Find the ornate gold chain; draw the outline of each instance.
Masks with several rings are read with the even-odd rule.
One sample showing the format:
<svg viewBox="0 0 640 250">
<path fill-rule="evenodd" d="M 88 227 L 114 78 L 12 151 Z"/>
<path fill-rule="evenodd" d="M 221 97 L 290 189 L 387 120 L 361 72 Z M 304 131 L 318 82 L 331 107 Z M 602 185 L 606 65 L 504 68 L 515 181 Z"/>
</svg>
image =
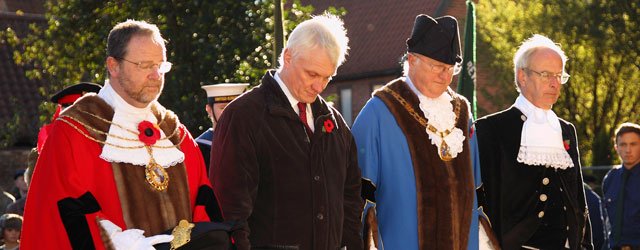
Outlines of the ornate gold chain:
<svg viewBox="0 0 640 250">
<path fill-rule="evenodd" d="M 452 132 L 455 127 L 457 123 L 459 116 L 461 101 L 454 99 L 455 106 L 454 109 L 455 118 L 453 127 L 444 131 L 440 131 L 436 129 L 433 125 L 429 124 L 427 120 L 422 116 L 418 114 L 408 102 L 399 94 L 393 90 L 385 86 L 382 90 L 392 95 L 410 114 L 416 121 L 428 130 L 434 133 L 440 137 L 442 142 L 438 148 L 438 154 L 441 159 L 446 162 L 451 161 L 453 158 L 450 153 L 450 149 L 444 138 Z M 448 90 L 446 91 L 453 97 L 454 95 Z"/>
<path fill-rule="evenodd" d="M 139 135 L 139 132 L 129 129 L 121 125 L 108 120 L 91 113 L 83 110 L 78 109 L 78 111 L 91 116 L 99 120 L 104 122 L 118 127 L 135 135 Z M 167 138 L 172 138 L 177 132 L 179 130 L 177 126 L 176 126 L 171 135 L 158 139 L 160 140 L 169 139 Z M 126 138 L 120 137 L 112 134 L 108 134 L 114 137 L 120 139 L 131 141 L 140 141 L 136 139 Z M 92 130 L 98 133 L 102 134 L 107 135 L 108 133 L 101 131 L 91 127 Z M 68 118 L 70 118 L 82 124 L 82 123 L 78 121 L 78 120 L 71 117 Z M 163 120 L 158 123 L 158 126 L 164 122 L 164 120 Z M 85 127 L 87 127 L 86 124 Z"/>
<path fill-rule="evenodd" d="M 62 116 L 57 119 L 69 125 L 86 138 L 97 143 L 123 149 L 136 149 L 145 148 L 150 158 L 149 162 L 145 168 L 145 178 L 148 184 L 157 191 L 162 192 L 168 188 L 170 178 L 168 172 L 160 165 L 155 160 L 153 154 L 153 148 L 176 148 L 181 145 L 185 138 L 187 133 L 183 133 L 178 144 L 169 146 L 150 145 L 130 146 L 123 146 L 96 139 L 89 134 L 85 132 L 69 120 L 72 120 L 82 125 L 87 129 L 102 135 L 110 136 L 116 138 L 128 141 L 141 141 L 135 139 L 127 138 L 99 130 L 71 116 Z M 138 131 L 133 131 L 125 127 L 91 113 L 82 110 L 78 110 L 81 112 L 95 118 L 107 123 L 118 127 L 135 135 L 139 135 Z M 176 134 L 179 129 L 177 125 L 176 127 L 171 135 L 161 139 L 168 139 L 176 135 Z"/>
<path fill-rule="evenodd" d="M 96 139 L 91 136 L 87 134 L 75 125 L 69 121 L 63 118 L 67 118 L 79 123 L 86 128 L 99 133 L 106 135 L 112 136 L 119 139 L 132 140 L 128 138 L 123 138 L 112 134 L 106 133 L 90 126 L 76 119 L 69 116 L 62 116 L 57 119 L 66 123 L 88 139 L 98 143 L 124 149 L 137 149 L 146 147 L 145 145 L 135 146 L 123 146 L 110 143 Z M 182 143 L 186 136 L 186 134 L 181 137 L 180 142 L 175 145 L 167 146 L 161 146 L 155 145 L 149 146 L 155 148 L 169 148 L 178 147 Z M 137 141 L 139 140 L 134 140 Z"/>
<path fill-rule="evenodd" d="M 454 122 L 454 127 L 453 127 L 442 132 L 438 131 L 435 127 L 428 123 L 424 117 L 417 113 L 409 103 L 405 99 L 392 89 L 386 87 L 382 90 L 389 93 L 410 113 L 410 114 L 415 120 L 427 129 L 435 133 L 439 133 L 441 134 L 446 132 L 447 136 L 456 125 L 459 117 L 460 107 L 460 103 L 461 101 L 454 99 L 455 105 L 454 110 L 455 118 Z M 453 93 L 449 93 L 452 97 L 453 97 Z"/>
</svg>

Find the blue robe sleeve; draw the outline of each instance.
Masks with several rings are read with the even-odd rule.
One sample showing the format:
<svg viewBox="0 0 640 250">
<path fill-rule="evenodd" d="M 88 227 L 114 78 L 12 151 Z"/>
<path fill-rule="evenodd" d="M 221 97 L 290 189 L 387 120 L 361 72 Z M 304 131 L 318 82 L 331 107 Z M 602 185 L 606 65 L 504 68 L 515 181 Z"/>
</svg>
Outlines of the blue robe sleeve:
<svg viewBox="0 0 640 250">
<path fill-rule="evenodd" d="M 363 108 L 357 117 L 352 127 L 352 133 L 356 142 L 358 153 L 358 160 L 362 173 L 362 178 L 368 180 L 377 188 L 379 184 L 380 161 L 379 157 L 380 145 L 380 139 L 379 135 L 380 131 L 379 117 L 377 114 L 373 99 L 371 100 Z M 365 226 L 366 216 L 370 209 L 375 208 L 376 204 L 367 198 L 362 218 L 363 227 Z"/>
<path fill-rule="evenodd" d="M 469 124 L 470 145 L 470 153 L 472 164 L 472 168 L 474 179 L 474 203 L 473 207 L 472 220 L 470 226 L 470 232 L 468 245 L 468 249 L 479 249 L 479 226 L 478 217 L 481 212 L 478 207 L 477 196 L 475 190 L 480 187 L 482 183 L 480 169 L 480 163 L 478 147 L 477 140 L 475 133 L 475 129 L 473 125 L 473 121 L 474 120 L 470 119 Z"/>
<path fill-rule="evenodd" d="M 352 133 L 355 139 L 358 150 L 358 160 L 362 173 L 362 178 L 365 178 L 369 180 L 377 187 L 379 183 L 379 173 L 380 169 L 379 165 L 380 147 L 380 139 L 379 135 L 380 131 L 379 117 L 375 111 L 374 102 L 370 101 L 362 110 L 356 119 L 352 127 Z"/>
</svg>

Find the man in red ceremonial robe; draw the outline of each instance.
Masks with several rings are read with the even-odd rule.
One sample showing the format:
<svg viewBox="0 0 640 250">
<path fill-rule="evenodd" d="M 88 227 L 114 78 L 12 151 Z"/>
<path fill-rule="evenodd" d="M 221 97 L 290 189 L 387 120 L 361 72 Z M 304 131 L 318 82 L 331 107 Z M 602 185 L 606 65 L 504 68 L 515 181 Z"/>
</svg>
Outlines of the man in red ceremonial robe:
<svg viewBox="0 0 640 250">
<path fill-rule="evenodd" d="M 110 77 L 98 94 L 87 94 L 63 111 L 53 123 L 46 145 L 42 151 L 34 172 L 25 210 L 21 249 L 119 249 L 135 246 L 139 249 L 146 249 L 155 244 L 166 244 L 175 238 L 167 233 L 179 224 L 221 220 L 221 214 L 209 183 L 201 154 L 195 141 L 173 112 L 166 109 L 156 101 L 164 86 L 164 74 L 170 70 L 172 64 L 167 62 L 165 42 L 156 26 L 144 22 L 129 20 L 115 26 L 108 36 L 106 65 Z"/>
</svg>

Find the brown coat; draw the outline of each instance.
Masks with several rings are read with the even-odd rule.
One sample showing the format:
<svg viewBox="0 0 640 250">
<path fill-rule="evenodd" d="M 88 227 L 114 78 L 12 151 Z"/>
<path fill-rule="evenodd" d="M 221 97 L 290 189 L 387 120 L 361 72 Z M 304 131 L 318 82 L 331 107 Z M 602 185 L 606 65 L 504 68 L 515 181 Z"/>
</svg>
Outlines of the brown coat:
<svg viewBox="0 0 640 250">
<path fill-rule="evenodd" d="M 221 117 L 213 140 L 210 173 L 210 178 L 226 219 L 242 223 L 242 228 L 233 235 L 240 249 L 259 248 L 292 249 L 338 249 L 343 246 L 353 249 L 362 249 L 362 241 L 359 234 L 361 228 L 360 218 L 364 202 L 360 197 L 360 170 L 358 166 L 356 146 L 351 133 L 340 114 L 320 97 L 311 105 L 315 123 L 315 131 L 309 140 L 302 123 L 273 77 L 274 71 L 265 74 L 260 85 L 232 102 Z M 325 123 L 331 123 L 335 126 L 330 133 L 325 129 Z"/>
</svg>

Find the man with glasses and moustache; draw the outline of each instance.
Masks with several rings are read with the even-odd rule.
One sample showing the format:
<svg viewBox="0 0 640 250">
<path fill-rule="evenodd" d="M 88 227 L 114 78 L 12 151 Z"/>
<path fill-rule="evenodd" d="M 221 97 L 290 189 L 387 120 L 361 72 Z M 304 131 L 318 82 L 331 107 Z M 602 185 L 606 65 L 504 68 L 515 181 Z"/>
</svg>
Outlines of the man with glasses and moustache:
<svg viewBox="0 0 640 250">
<path fill-rule="evenodd" d="M 378 248 L 397 249 L 478 249 L 478 226 L 475 202 L 475 187 L 474 180 L 479 181 L 472 165 L 474 143 L 470 131 L 471 119 L 468 101 L 448 88 L 454 75 L 460 71 L 461 56 L 457 20 L 450 16 L 435 18 L 425 15 L 418 15 L 411 35 L 407 42 L 407 59 L 404 63 L 405 76 L 392 81 L 376 91 L 357 117 L 352 129 L 358 148 L 358 158 L 362 171 L 364 196 L 369 202 L 367 206 L 367 227 L 372 228 L 371 232 L 365 232 L 365 244 L 375 244 Z M 380 235 L 375 235 L 376 218 L 373 213 L 377 213 L 377 224 Z"/>
<path fill-rule="evenodd" d="M 25 214 L 21 249 L 101 249 L 108 248 L 123 249 L 133 246 L 146 249 L 155 244 L 171 242 L 172 246 L 179 246 L 185 242 L 172 241 L 173 236 L 162 234 L 181 224 L 188 230 L 196 222 L 222 219 L 218 208 L 211 205 L 215 203 L 201 154 L 195 141 L 173 113 L 157 102 L 164 85 L 164 76 L 171 68 L 171 63 L 167 62 L 165 42 L 156 26 L 145 22 L 130 20 L 117 24 L 111 31 L 108 36 L 106 65 L 109 79 L 98 94 L 86 94 L 61 113 L 59 118 L 53 122 L 52 129 L 35 168 Z"/>
<path fill-rule="evenodd" d="M 516 88 L 520 93 L 513 106 L 503 111 L 478 119 L 475 125 L 479 148 L 483 186 L 479 191 L 480 201 L 491 222 L 494 231 L 503 249 L 592 249 L 591 230 L 586 206 L 576 134 L 574 125 L 557 117 L 551 109 L 558 99 L 563 84 L 567 82 L 570 76 L 564 72 L 567 58 L 561 48 L 550 39 L 541 35 L 535 35 L 521 44 L 514 57 L 514 69 Z"/>
</svg>

